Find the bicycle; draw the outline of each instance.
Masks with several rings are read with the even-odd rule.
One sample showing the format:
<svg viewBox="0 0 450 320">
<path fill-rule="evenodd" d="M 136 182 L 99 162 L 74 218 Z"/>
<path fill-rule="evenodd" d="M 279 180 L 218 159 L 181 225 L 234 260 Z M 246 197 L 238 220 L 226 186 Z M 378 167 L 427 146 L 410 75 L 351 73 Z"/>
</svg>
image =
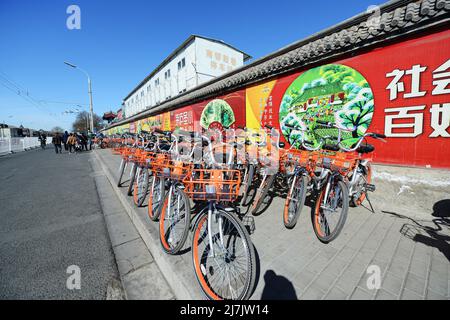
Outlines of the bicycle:
<svg viewBox="0 0 450 320">
<path fill-rule="evenodd" d="M 238 208 L 233 205 L 238 196 L 241 179 L 241 174 L 239 170 L 230 169 L 234 152 L 228 152 L 228 160 L 224 165 L 216 162 L 212 149 L 211 142 L 207 137 L 202 136 L 203 141 L 207 141 L 209 148 L 209 156 L 206 163 L 210 168 L 193 169 L 191 174 L 183 180 L 185 187 L 184 192 L 195 201 L 203 201 L 204 207 L 195 215 L 193 223 L 192 253 L 194 269 L 199 285 L 206 296 L 210 299 L 218 300 L 225 299 L 249 299 L 254 286 L 256 275 L 256 264 L 254 248 L 247 230 L 239 217 Z"/>
</svg>

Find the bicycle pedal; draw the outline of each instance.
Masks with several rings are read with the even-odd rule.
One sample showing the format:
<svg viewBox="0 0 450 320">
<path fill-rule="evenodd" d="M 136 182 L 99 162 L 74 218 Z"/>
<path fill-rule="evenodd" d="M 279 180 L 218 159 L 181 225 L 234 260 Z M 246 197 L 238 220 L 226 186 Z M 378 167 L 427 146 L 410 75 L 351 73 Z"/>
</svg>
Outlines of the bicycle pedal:
<svg viewBox="0 0 450 320">
<path fill-rule="evenodd" d="M 376 188 L 374 184 L 366 184 L 368 183 L 364 184 L 364 189 L 367 191 L 373 192 L 377 189 Z"/>
<path fill-rule="evenodd" d="M 244 216 L 242 220 L 243 223 L 250 235 L 254 233 L 256 229 L 254 218 L 255 217 L 249 216 Z"/>
</svg>

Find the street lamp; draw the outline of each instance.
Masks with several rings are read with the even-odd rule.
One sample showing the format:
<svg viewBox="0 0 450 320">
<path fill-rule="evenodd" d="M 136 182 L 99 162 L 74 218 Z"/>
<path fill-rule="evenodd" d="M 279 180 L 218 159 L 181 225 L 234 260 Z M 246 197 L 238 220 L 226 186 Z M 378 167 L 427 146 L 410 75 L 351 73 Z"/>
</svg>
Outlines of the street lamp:
<svg viewBox="0 0 450 320">
<path fill-rule="evenodd" d="M 77 69 L 84 73 L 87 76 L 88 80 L 88 90 L 90 102 L 90 123 L 91 133 L 94 133 L 93 111 L 93 102 L 92 95 L 91 80 L 89 74 L 84 70 L 80 68 L 75 65 L 68 62 L 63 62 L 67 65 L 72 68 Z"/>
</svg>

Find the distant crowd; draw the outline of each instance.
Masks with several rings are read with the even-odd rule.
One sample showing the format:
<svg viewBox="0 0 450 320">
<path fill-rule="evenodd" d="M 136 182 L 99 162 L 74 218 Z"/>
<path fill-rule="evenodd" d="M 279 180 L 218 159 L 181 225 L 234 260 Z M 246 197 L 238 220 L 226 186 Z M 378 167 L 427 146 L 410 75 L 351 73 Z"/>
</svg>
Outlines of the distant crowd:
<svg viewBox="0 0 450 320">
<path fill-rule="evenodd" d="M 62 146 L 64 146 L 64 150 L 71 154 L 84 151 L 92 150 L 93 142 L 95 135 L 91 134 L 81 133 L 68 133 L 66 130 L 65 133 L 61 135 L 59 132 L 55 133 L 52 139 L 52 142 L 55 148 L 55 153 L 62 153 Z"/>
</svg>

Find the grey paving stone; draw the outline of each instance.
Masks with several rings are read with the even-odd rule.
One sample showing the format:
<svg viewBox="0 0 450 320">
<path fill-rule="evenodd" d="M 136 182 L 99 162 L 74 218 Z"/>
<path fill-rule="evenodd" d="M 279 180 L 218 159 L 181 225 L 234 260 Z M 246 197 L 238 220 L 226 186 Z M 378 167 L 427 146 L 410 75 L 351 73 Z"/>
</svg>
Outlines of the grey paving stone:
<svg viewBox="0 0 450 320">
<path fill-rule="evenodd" d="M 313 286 L 317 286 L 321 291 L 325 292 L 329 291 L 328 290 L 335 281 L 336 280 L 336 276 L 332 274 L 329 274 L 325 272 L 321 272 L 314 281 L 311 285 Z"/>
<path fill-rule="evenodd" d="M 363 289 L 359 287 L 357 287 L 353 293 L 350 298 L 352 300 L 371 300 L 374 294 L 372 292 L 372 294 Z"/>
<path fill-rule="evenodd" d="M 383 278 L 381 282 L 381 287 L 391 292 L 396 295 L 399 295 L 401 290 L 402 284 L 402 279 L 393 274 L 389 272 L 383 277 Z"/>
<path fill-rule="evenodd" d="M 378 290 L 375 300 L 394 300 L 398 297 L 389 292 L 385 290 L 382 289 Z"/>
<path fill-rule="evenodd" d="M 327 266 L 323 272 L 324 273 L 331 274 L 336 276 L 339 275 L 344 272 L 344 269 L 348 262 L 340 258 L 334 258 L 331 263 Z"/>
<path fill-rule="evenodd" d="M 429 275 L 428 289 L 433 291 L 440 295 L 445 296 L 448 294 L 448 282 L 444 281 L 445 278 L 442 277 L 442 274 L 434 271 L 431 271 Z"/>
<path fill-rule="evenodd" d="M 319 300 L 324 297 L 325 293 L 316 286 L 310 286 L 300 297 L 301 300 Z"/>
<path fill-rule="evenodd" d="M 347 295 L 344 291 L 337 287 L 333 287 L 330 291 L 325 297 L 326 300 L 342 300 L 346 299 L 348 295 Z"/>
<path fill-rule="evenodd" d="M 449 297 L 441 294 L 429 289 L 427 293 L 427 294 L 426 298 L 432 300 L 449 300 Z"/>
<path fill-rule="evenodd" d="M 418 259 L 413 259 L 410 266 L 410 272 L 413 273 L 418 276 L 425 279 L 427 277 L 428 269 L 428 263 L 425 261 Z"/>
<path fill-rule="evenodd" d="M 395 274 L 398 277 L 403 277 L 408 269 L 409 261 L 403 258 L 399 258 L 395 257 L 394 258 L 391 264 L 388 268 L 388 272 Z"/>
<path fill-rule="evenodd" d="M 114 249 L 115 254 L 117 263 L 121 274 L 126 274 L 141 267 L 154 261 L 152 256 L 143 242 L 139 237 L 138 239 L 116 246 Z"/>
<path fill-rule="evenodd" d="M 421 296 L 414 292 L 407 289 L 404 289 L 404 290 L 401 297 L 402 300 L 423 300 L 424 298 L 425 297 Z"/>
<path fill-rule="evenodd" d="M 339 254 L 339 258 L 340 258 L 348 262 L 350 262 L 350 261 L 353 257 L 357 251 L 356 250 L 349 247 L 345 246 Z"/>
<path fill-rule="evenodd" d="M 407 289 L 415 293 L 420 296 L 424 295 L 426 283 L 424 279 L 410 272 L 409 272 L 406 278 L 405 287 Z"/>
<path fill-rule="evenodd" d="M 121 215 L 113 215 L 106 218 L 106 221 L 110 235 L 111 241 L 113 247 L 139 238 L 139 236 L 136 230 L 127 216 L 119 214 Z"/>
<path fill-rule="evenodd" d="M 353 271 L 347 269 L 338 279 L 336 283 L 336 285 L 349 294 L 351 293 L 357 284 L 359 280 L 359 276 L 360 274 L 361 273 L 357 274 Z"/>
<path fill-rule="evenodd" d="M 302 290 L 302 291 L 313 281 L 316 274 L 311 272 L 307 270 L 303 270 L 297 275 L 295 277 L 293 283 L 294 281 L 295 286 Z"/>
<path fill-rule="evenodd" d="M 316 257 L 315 257 L 313 261 L 306 266 L 306 270 L 307 270 L 313 273 L 318 273 L 325 268 L 327 263 L 330 260 L 328 259 L 324 255 L 320 254 Z"/>
<path fill-rule="evenodd" d="M 123 278 L 123 284 L 124 288 L 127 293 L 127 298 L 130 300 L 168 300 L 174 298 L 170 288 L 161 274 L 155 263 L 152 263 L 130 273 Z"/>
</svg>

